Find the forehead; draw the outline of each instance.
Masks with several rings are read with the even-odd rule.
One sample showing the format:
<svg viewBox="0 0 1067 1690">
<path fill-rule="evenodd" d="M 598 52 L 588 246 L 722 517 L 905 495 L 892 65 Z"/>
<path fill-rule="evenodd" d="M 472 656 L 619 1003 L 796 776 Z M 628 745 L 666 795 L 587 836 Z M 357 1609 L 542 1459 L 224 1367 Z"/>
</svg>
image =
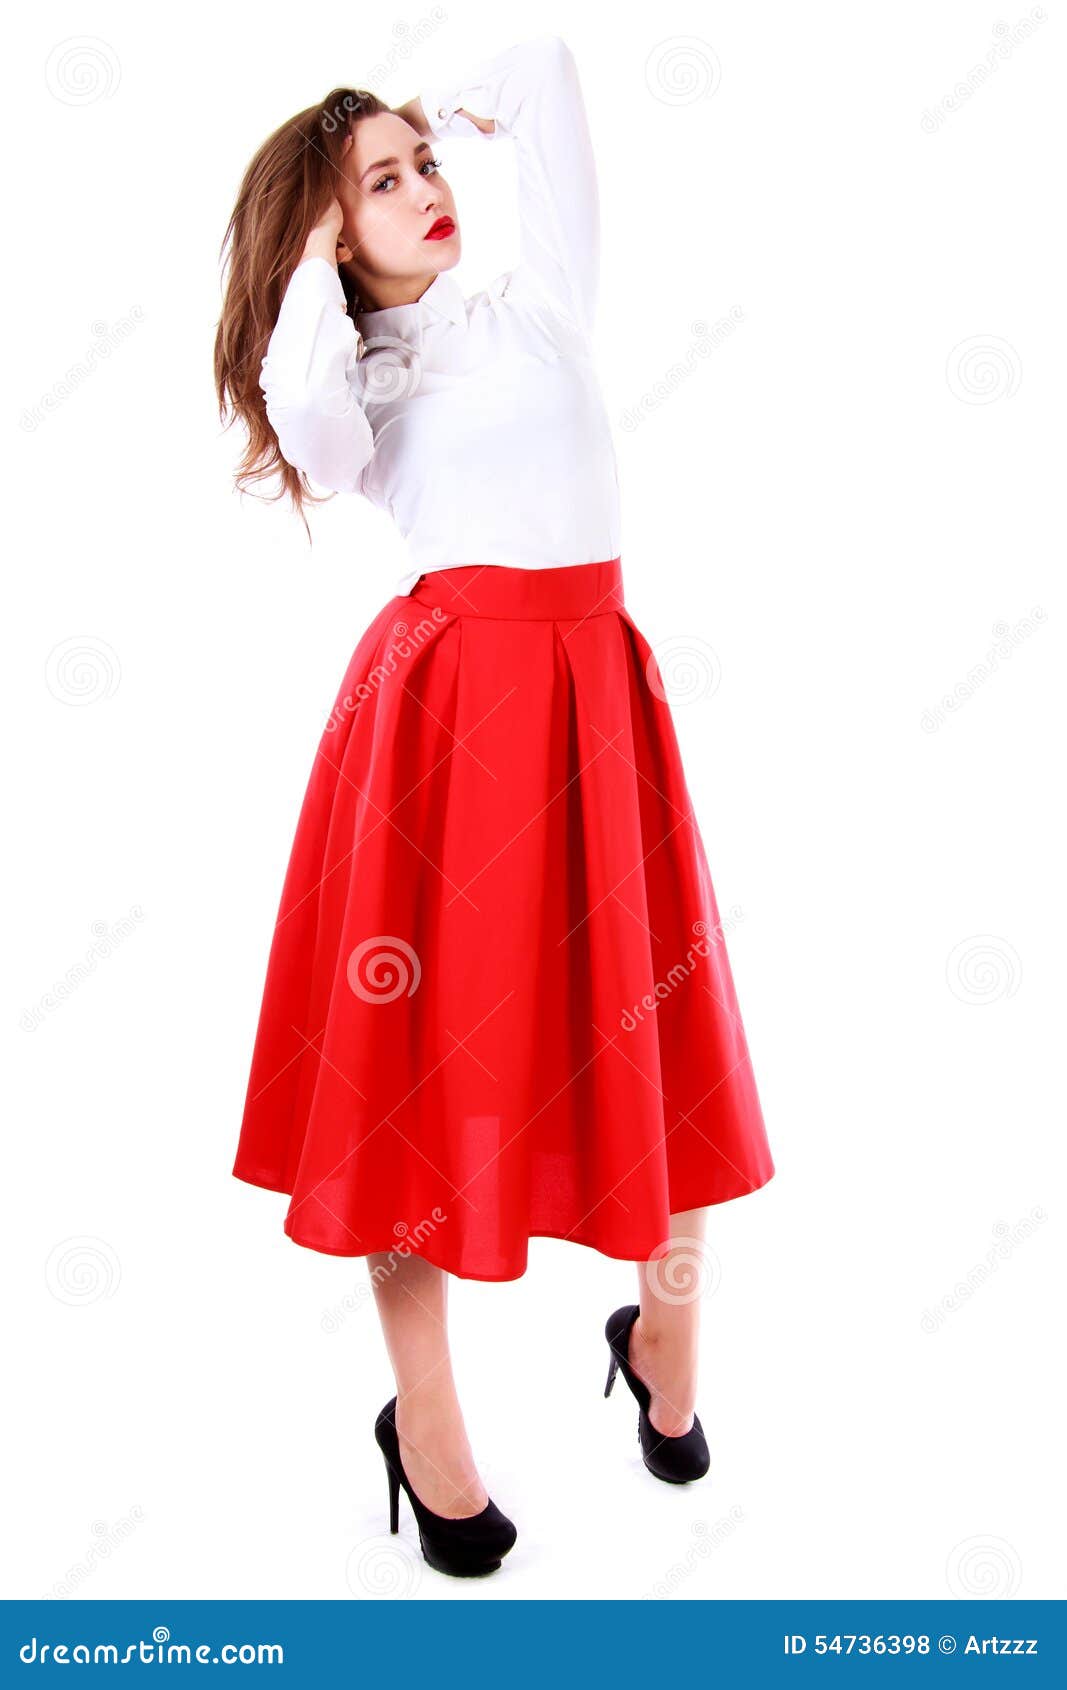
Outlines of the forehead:
<svg viewBox="0 0 1067 1690">
<path fill-rule="evenodd" d="M 353 144 L 346 158 L 347 174 L 357 181 L 366 171 L 379 162 L 395 159 L 401 164 L 417 163 L 424 155 L 432 150 L 429 140 L 420 136 L 415 129 L 399 116 L 390 112 L 359 119 L 352 127 Z"/>
</svg>

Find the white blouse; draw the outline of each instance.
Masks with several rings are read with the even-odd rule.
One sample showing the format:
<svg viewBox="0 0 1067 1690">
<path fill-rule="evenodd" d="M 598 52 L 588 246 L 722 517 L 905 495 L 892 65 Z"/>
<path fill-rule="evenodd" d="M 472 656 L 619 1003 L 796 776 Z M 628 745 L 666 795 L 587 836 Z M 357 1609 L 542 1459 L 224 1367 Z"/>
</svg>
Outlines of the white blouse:
<svg viewBox="0 0 1067 1690">
<path fill-rule="evenodd" d="M 450 271 L 441 272 L 416 302 L 357 314 L 357 333 L 334 265 L 318 256 L 299 263 L 287 287 L 259 379 L 283 456 L 318 488 L 362 495 L 390 513 L 406 541 L 410 567 L 399 579 L 397 592 L 408 593 L 421 573 L 455 565 L 485 563 L 536 569 L 616 558 L 621 552 L 619 494 L 614 446 L 590 347 L 599 270 L 599 206 L 594 157 L 575 62 L 564 40 L 549 34 L 512 47 L 453 80 L 430 85 L 419 95 L 427 122 L 437 138 L 512 136 L 516 150 L 521 238 L 519 263 L 467 299 Z M 490 136 L 456 113 L 460 106 L 496 122 Z"/>
</svg>

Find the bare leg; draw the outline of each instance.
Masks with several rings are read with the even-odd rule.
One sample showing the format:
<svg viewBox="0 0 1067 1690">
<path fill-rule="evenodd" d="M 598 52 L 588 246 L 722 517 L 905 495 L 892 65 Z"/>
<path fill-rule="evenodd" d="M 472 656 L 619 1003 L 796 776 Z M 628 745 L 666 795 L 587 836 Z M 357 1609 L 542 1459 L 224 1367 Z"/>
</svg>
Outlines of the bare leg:
<svg viewBox="0 0 1067 1690">
<path fill-rule="evenodd" d="M 692 1428 L 697 1385 L 700 1294 L 700 1273 L 692 1240 L 705 1238 L 706 1208 L 671 1215 L 671 1238 L 683 1241 L 659 1260 L 639 1267 L 641 1312 L 633 1324 L 629 1345 L 629 1361 L 651 1392 L 649 1418 L 653 1427 L 665 1436 L 680 1436 Z"/>
<path fill-rule="evenodd" d="M 484 1510 L 489 1496 L 480 1478 L 468 1440 L 454 1382 L 447 1333 L 448 1274 L 417 1256 L 397 1258 L 396 1253 L 374 1253 L 367 1257 L 372 1286 L 397 1386 L 395 1420 L 404 1470 L 418 1498 L 434 1512 L 450 1518 L 468 1517 Z"/>
</svg>

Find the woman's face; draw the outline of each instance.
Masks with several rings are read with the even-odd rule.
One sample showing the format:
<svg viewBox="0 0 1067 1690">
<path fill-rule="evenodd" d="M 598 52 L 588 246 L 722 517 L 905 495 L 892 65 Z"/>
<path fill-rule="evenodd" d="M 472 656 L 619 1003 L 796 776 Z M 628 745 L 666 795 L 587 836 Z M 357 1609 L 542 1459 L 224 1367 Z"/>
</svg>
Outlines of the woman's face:
<svg viewBox="0 0 1067 1690">
<path fill-rule="evenodd" d="M 344 216 L 341 240 L 351 253 L 349 264 L 360 293 L 375 303 L 381 295 L 375 284 L 380 279 L 407 281 L 452 268 L 460 258 L 460 235 L 452 192 L 437 167 L 431 138 L 423 138 L 402 118 L 389 112 L 358 120 L 345 142 L 340 177 L 335 188 Z"/>
</svg>

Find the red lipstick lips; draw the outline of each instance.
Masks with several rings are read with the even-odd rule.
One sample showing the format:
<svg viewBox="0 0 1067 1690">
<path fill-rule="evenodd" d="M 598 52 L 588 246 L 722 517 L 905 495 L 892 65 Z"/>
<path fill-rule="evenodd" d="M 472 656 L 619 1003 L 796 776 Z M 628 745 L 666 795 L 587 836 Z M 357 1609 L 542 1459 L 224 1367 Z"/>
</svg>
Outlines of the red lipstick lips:
<svg viewBox="0 0 1067 1690">
<path fill-rule="evenodd" d="M 455 225 L 451 217 L 443 216 L 434 223 L 423 238 L 429 240 L 437 240 L 446 238 L 455 232 Z"/>
</svg>

